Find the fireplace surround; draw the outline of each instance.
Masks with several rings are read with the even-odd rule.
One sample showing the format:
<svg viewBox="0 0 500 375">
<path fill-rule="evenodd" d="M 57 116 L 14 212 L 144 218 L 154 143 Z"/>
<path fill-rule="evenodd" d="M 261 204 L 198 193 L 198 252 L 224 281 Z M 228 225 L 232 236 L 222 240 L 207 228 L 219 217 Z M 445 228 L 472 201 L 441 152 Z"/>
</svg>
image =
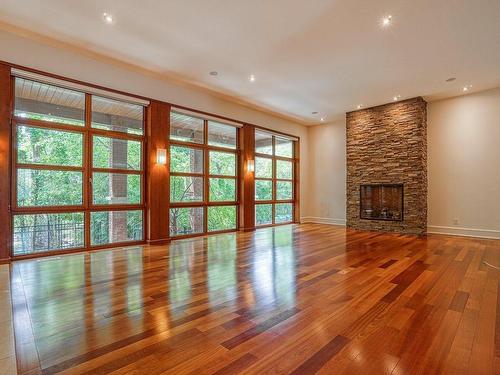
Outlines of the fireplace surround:
<svg viewBox="0 0 500 375">
<path fill-rule="evenodd" d="M 346 199 L 346 226 L 351 229 L 421 235 L 427 232 L 427 145 L 426 102 L 420 97 L 346 113 L 347 194 Z M 362 186 L 368 184 L 390 186 L 405 185 L 399 189 L 385 188 L 387 197 L 381 201 L 377 196 L 369 198 L 363 195 Z M 363 197 L 367 198 L 371 208 L 361 208 Z M 374 209 L 374 204 L 383 206 Z"/>
</svg>

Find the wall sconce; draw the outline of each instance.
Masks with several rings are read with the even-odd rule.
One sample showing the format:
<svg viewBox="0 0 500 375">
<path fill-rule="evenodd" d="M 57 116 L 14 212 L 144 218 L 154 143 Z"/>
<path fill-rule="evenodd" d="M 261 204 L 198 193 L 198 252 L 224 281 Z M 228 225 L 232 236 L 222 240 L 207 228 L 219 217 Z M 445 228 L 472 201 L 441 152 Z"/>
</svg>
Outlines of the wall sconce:
<svg viewBox="0 0 500 375">
<path fill-rule="evenodd" d="M 165 149 L 157 149 L 157 164 L 164 165 L 168 164 L 167 163 L 167 150 Z"/>
<path fill-rule="evenodd" d="M 255 161 L 253 160 L 247 160 L 247 172 L 254 172 L 255 168 Z"/>
</svg>

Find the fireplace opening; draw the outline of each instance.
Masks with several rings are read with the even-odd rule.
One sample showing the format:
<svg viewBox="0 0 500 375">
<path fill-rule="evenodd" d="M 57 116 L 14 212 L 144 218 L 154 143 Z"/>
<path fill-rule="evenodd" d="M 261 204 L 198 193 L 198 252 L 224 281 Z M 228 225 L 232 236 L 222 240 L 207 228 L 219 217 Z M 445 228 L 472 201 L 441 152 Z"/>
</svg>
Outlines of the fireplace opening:
<svg viewBox="0 0 500 375">
<path fill-rule="evenodd" d="M 403 184 L 362 184 L 360 187 L 360 218 L 363 219 L 376 220 L 399 221 L 403 221 Z"/>
</svg>

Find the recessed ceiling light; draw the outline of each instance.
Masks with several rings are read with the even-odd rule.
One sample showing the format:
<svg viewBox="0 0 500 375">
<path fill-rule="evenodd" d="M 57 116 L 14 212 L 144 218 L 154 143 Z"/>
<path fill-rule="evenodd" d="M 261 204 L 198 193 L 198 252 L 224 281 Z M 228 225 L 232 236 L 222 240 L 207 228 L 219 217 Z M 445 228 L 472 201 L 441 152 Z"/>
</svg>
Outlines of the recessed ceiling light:
<svg viewBox="0 0 500 375">
<path fill-rule="evenodd" d="M 393 101 L 397 101 L 402 97 L 399 95 L 397 95 L 393 97 Z"/>
<path fill-rule="evenodd" d="M 382 26 L 386 27 L 390 25 L 392 21 L 392 16 L 390 15 L 388 15 L 382 18 Z"/>
<path fill-rule="evenodd" d="M 104 12 L 102 16 L 104 21 L 108 24 L 113 24 L 114 22 L 114 18 L 111 14 Z"/>
<path fill-rule="evenodd" d="M 255 82 L 256 79 L 255 74 L 254 76 L 253 74 L 249 76 L 249 81 L 251 82 Z"/>
<path fill-rule="evenodd" d="M 470 91 L 468 90 L 472 88 L 472 85 L 466 85 L 468 86 L 464 86 L 462 89 L 463 93 L 464 92 Z"/>
<path fill-rule="evenodd" d="M 325 120 L 325 118 L 321 117 L 320 120 L 322 122 L 326 121 Z"/>
<path fill-rule="evenodd" d="M 360 105 L 357 105 L 357 109 L 361 109 L 362 108 L 362 104 L 358 104 Z"/>
<path fill-rule="evenodd" d="M 218 74 L 218 72 L 216 71 L 212 71 L 208 73 L 212 76 L 217 76 Z"/>
<path fill-rule="evenodd" d="M 447 79 L 446 78 L 446 82 L 451 82 L 456 80 L 456 78 L 455 77 L 451 77 Z"/>
</svg>

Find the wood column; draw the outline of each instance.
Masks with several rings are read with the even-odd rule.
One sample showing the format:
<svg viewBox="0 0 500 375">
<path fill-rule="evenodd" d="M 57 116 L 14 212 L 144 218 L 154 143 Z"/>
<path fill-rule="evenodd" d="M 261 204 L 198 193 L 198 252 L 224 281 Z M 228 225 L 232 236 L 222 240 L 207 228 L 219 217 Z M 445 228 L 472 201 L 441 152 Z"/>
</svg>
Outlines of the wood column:
<svg viewBox="0 0 500 375">
<path fill-rule="evenodd" d="M 0 263 L 4 263 L 10 260 L 12 252 L 12 234 L 10 204 L 10 185 L 11 181 L 10 170 L 11 134 L 11 124 L 10 119 L 11 115 L 12 93 L 13 93 L 10 67 L 5 65 L 0 65 L 0 217 L 0 235 L 4 238 L 0 243 Z"/>
<path fill-rule="evenodd" d="M 246 231 L 255 230 L 255 173 L 247 171 L 248 160 L 255 162 L 255 127 L 250 125 L 244 125 L 240 132 L 240 144 L 242 145 L 241 154 L 241 171 L 240 175 L 242 176 L 241 183 L 240 206 L 240 228 Z"/>
<path fill-rule="evenodd" d="M 157 149 L 167 149 L 167 155 L 170 155 L 169 144 L 170 120 L 170 105 L 156 101 L 151 101 L 147 111 L 148 134 L 147 141 L 147 153 L 148 157 L 147 172 L 147 211 L 149 227 L 147 231 L 147 242 L 151 244 L 161 244 L 169 242 L 169 198 L 170 190 L 169 182 L 170 175 L 169 156 L 165 165 L 161 165 L 157 163 Z"/>
</svg>

